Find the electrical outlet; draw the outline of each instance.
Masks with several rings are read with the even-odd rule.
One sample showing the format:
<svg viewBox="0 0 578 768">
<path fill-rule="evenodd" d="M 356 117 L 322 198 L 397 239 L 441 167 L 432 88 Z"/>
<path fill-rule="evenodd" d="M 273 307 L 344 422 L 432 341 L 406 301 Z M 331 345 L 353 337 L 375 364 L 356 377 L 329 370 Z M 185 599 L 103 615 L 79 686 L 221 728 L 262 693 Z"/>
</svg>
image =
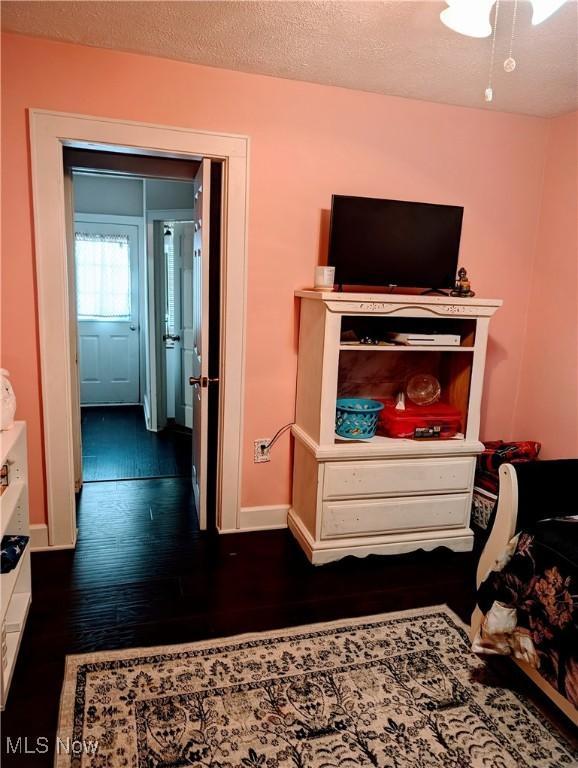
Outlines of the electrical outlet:
<svg viewBox="0 0 578 768">
<path fill-rule="evenodd" d="M 262 463 L 270 461 L 270 450 L 268 446 L 271 438 L 262 438 L 254 441 L 254 463 Z"/>
</svg>

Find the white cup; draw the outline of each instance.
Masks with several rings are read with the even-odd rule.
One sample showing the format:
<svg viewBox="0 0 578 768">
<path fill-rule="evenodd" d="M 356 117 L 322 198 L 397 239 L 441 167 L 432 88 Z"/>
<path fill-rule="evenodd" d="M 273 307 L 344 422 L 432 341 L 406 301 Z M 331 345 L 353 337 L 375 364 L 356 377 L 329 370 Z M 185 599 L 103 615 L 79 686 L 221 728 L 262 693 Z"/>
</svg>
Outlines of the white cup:
<svg viewBox="0 0 578 768">
<path fill-rule="evenodd" d="M 335 272 L 335 267 L 331 266 L 317 266 L 315 269 L 315 281 L 314 286 L 316 290 L 333 290 L 334 286 Z"/>
</svg>

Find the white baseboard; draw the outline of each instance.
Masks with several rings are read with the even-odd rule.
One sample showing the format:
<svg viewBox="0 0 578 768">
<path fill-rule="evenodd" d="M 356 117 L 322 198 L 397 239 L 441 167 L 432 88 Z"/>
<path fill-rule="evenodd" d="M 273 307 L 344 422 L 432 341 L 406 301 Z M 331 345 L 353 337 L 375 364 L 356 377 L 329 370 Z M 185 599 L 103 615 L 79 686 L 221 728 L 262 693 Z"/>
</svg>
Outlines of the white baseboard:
<svg viewBox="0 0 578 768">
<path fill-rule="evenodd" d="M 48 529 L 47 524 L 30 524 L 30 547 L 32 552 L 54 551 L 68 549 L 74 549 L 77 543 L 58 545 L 50 545 L 48 538 Z"/>
<path fill-rule="evenodd" d="M 32 551 L 41 550 L 49 548 L 48 537 L 48 528 L 46 523 L 42 524 L 30 524 L 30 546 Z"/>
<path fill-rule="evenodd" d="M 290 505 L 276 505 L 274 506 L 268 506 L 246 507 L 241 508 L 239 516 L 239 528 L 221 532 L 225 533 L 234 533 L 265 530 L 282 529 L 287 527 L 287 517 Z"/>
</svg>

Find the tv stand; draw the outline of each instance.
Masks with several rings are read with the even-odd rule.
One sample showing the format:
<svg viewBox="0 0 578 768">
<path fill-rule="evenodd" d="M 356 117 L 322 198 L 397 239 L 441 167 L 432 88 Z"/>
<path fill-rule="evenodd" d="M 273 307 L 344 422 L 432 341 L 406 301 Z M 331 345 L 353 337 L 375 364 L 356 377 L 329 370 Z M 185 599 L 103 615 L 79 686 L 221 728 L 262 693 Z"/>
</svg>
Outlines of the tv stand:
<svg viewBox="0 0 578 768">
<path fill-rule="evenodd" d="M 480 411 L 489 320 L 503 302 L 490 299 L 468 299 L 433 296 L 296 291 L 300 303 L 300 331 L 294 443 L 293 503 L 288 516 L 288 526 L 312 563 L 321 565 L 350 555 L 395 554 L 444 546 L 454 551 L 471 551 L 474 537 L 469 522 L 476 456 L 484 449 L 479 439 Z M 415 373 L 431 373 L 441 382 L 442 398 L 461 413 L 461 433 L 450 439 L 428 440 L 391 438 L 379 435 L 367 440 L 344 440 L 334 433 L 337 397 L 393 398 Z M 460 345 L 397 346 L 351 343 L 349 334 L 382 338 L 386 332 L 403 332 L 410 328 L 417 333 L 446 333 L 459 336 Z"/>
</svg>

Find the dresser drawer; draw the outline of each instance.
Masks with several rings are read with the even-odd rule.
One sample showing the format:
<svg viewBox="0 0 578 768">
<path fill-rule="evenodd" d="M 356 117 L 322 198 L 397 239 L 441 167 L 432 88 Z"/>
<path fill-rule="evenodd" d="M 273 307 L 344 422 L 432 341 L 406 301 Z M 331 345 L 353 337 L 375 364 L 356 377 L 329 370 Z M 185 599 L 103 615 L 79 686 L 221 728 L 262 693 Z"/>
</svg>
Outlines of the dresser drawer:
<svg viewBox="0 0 578 768">
<path fill-rule="evenodd" d="M 321 535 L 323 539 L 358 536 L 383 535 L 395 532 L 465 527 L 469 519 L 471 499 L 469 493 L 458 494 L 365 500 L 327 502 L 323 504 Z"/>
<path fill-rule="evenodd" d="M 329 462 L 325 465 L 323 498 L 327 500 L 359 497 L 411 495 L 434 493 L 452 493 L 470 490 L 474 473 L 475 459 L 470 457 L 450 459 L 424 459 L 385 461 Z"/>
</svg>

